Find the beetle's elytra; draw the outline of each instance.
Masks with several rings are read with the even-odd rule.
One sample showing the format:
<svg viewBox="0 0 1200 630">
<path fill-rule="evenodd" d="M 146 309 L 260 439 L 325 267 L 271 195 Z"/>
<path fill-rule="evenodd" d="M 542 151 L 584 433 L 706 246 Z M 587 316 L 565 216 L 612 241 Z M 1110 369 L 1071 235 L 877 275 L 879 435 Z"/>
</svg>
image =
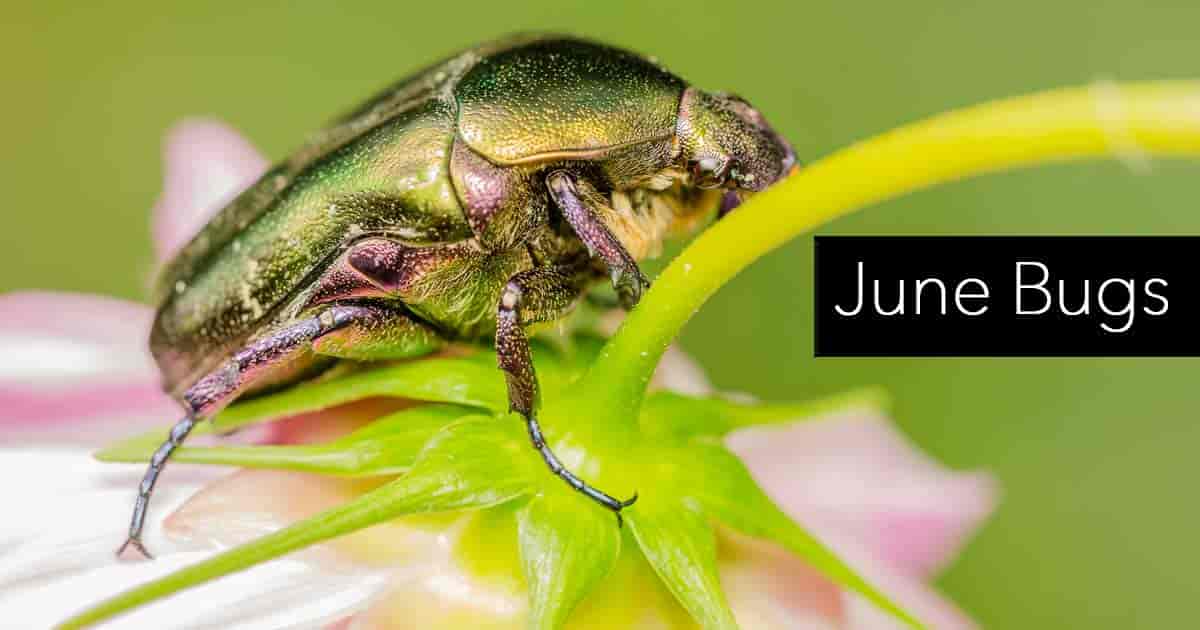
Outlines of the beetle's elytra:
<svg viewBox="0 0 1200 630">
<path fill-rule="evenodd" d="M 248 392 L 300 380 L 339 359 L 376 360 L 420 356 L 451 340 L 494 339 L 513 409 L 525 417 L 532 440 L 550 468 L 570 485 L 616 512 L 628 504 L 591 487 L 565 469 L 543 441 L 535 415 L 537 383 L 523 326 L 562 318 L 597 279 L 610 278 L 626 308 L 635 305 L 647 284 L 635 261 L 653 253 L 671 228 L 718 208 L 727 212 L 745 193 L 762 190 L 794 169 L 793 150 L 747 102 L 727 94 L 702 92 L 644 57 L 596 43 L 562 36 L 521 36 L 472 48 L 395 84 L 326 129 L 225 207 L 168 265 L 159 283 L 160 304 L 150 342 L 167 390 L 179 399 L 186 414 L 153 457 L 139 491 L 127 546 L 143 552 L 140 535 L 151 490 L 166 461 L 196 423 Z"/>
</svg>

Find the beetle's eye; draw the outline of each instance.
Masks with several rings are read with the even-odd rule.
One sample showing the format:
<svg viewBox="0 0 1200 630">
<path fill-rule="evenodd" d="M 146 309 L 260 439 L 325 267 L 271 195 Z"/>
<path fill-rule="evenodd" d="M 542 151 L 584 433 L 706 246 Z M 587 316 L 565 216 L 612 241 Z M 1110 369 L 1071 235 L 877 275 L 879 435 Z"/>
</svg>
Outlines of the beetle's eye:
<svg viewBox="0 0 1200 630">
<path fill-rule="evenodd" d="M 725 178 L 724 186 L 728 188 L 734 188 L 741 187 L 742 185 L 743 174 L 740 169 L 740 165 L 735 161 L 731 160 L 727 168 L 727 172 Z"/>
<path fill-rule="evenodd" d="M 727 164 L 716 158 L 707 157 L 691 162 L 690 167 L 693 185 L 704 189 L 717 188 L 724 184 L 727 171 Z"/>
</svg>

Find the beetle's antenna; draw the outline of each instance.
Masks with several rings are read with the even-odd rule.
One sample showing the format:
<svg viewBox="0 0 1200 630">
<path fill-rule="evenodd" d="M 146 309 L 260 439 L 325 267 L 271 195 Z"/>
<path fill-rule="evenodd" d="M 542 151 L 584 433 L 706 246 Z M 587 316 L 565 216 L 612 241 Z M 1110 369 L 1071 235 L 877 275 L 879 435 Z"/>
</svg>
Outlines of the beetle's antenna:
<svg viewBox="0 0 1200 630">
<path fill-rule="evenodd" d="M 198 422 L 195 412 L 189 411 L 187 415 L 172 427 L 167 438 L 151 457 L 148 468 L 139 487 L 127 539 L 115 553 L 120 559 L 129 548 L 138 551 L 145 560 L 153 557 L 145 548 L 141 539 L 148 503 L 159 475 L 171 455 L 182 443 Z"/>
</svg>

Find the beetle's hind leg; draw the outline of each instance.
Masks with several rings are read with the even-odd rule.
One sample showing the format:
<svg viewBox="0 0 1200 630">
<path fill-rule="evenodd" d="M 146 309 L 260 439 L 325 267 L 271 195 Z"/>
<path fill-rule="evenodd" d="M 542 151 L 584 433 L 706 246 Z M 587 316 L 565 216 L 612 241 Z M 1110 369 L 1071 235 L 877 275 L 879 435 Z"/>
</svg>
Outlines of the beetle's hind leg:
<svg viewBox="0 0 1200 630">
<path fill-rule="evenodd" d="M 168 437 L 152 456 L 138 491 L 127 539 L 116 552 L 121 557 L 128 549 L 150 558 L 141 540 L 148 505 L 158 477 L 172 454 L 201 420 L 212 416 L 243 393 L 254 388 L 277 373 L 319 356 L 359 359 L 401 358 L 425 354 L 441 343 L 435 332 L 408 317 L 405 312 L 382 306 L 334 303 L 318 307 L 310 315 L 282 324 L 253 341 L 191 387 L 182 396 L 187 415 L 171 429 Z"/>
<path fill-rule="evenodd" d="M 567 267 L 544 267 L 521 272 L 510 279 L 502 293 L 497 313 L 496 348 L 499 366 L 505 372 L 511 411 L 516 411 L 524 417 L 533 446 L 538 450 L 550 471 L 576 490 L 613 511 L 621 523 L 620 510 L 636 502 L 637 494 L 625 501 L 619 500 L 583 481 L 564 466 L 546 443 L 536 415 L 539 402 L 539 390 L 528 341 L 523 329 L 524 325 L 558 319 L 566 313 L 580 297 L 586 284 L 586 275 Z"/>
</svg>

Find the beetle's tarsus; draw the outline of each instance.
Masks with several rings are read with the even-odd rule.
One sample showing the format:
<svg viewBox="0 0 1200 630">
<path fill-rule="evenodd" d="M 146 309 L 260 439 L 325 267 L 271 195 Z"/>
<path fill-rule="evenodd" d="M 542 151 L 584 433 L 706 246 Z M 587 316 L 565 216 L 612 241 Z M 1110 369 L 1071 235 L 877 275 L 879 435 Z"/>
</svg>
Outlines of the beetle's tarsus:
<svg viewBox="0 0 1200 630">
<path fill-rule="evenodd" d="M 545 442 L 540 426 L 535 417 L 532 413 L 525 417 L 531 440 L 534 447 L 538 450 L 550 471 L 574 489 L 613 512 L 616 516 L 619 527 L 623 525 L 621 511 L 635 503 L 638 497 L 636 492 L 629 500 L 621 501 L 585 482 L 565 467 Z"/>
<path fill-rule="evenodd" d="M 150 499 L 158 477 L 173 452 L 181 445 L 198 421 L 197 414 L 190 412 L 171 428 L 167 438 L 152 455 L 146 472 L 139 487 L 137 496 L 126 542 L 117 550 L 118 557 L 129 548 L 135 549 L 147 558 L 152 558 L 140 541 Z"/>
<path fill-rule="evenodd" d="M 618 503 L 619 507 L 612 509 L 617 519 L 618 528 L 622 528 L 624 523 L 622 513 L 623 509 L 632 506 L 638 499 L 638 493 L 635 491 L 631 498 Z"/>
</svg>

